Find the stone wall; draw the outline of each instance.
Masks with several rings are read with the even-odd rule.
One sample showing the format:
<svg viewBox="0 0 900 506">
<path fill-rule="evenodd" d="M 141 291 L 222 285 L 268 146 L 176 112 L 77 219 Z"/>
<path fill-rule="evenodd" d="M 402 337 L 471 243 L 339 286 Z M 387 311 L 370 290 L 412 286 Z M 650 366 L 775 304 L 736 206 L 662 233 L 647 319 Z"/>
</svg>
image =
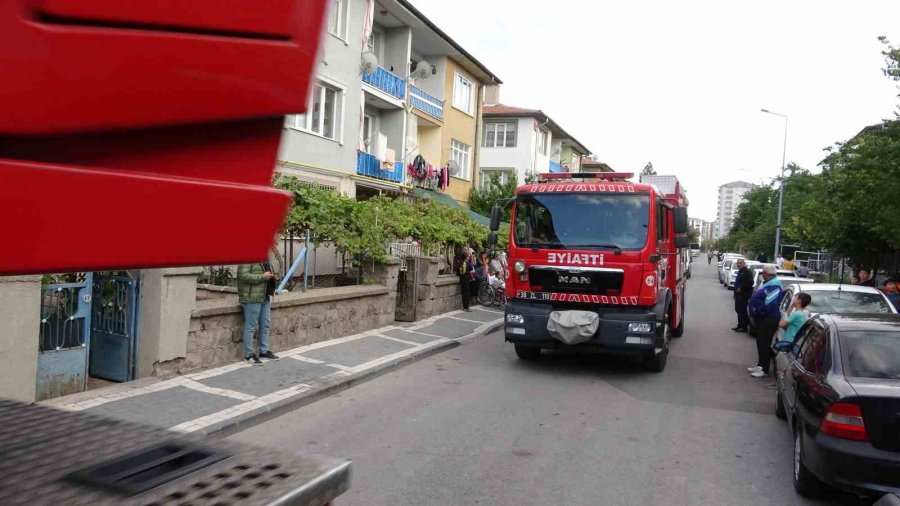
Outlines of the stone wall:
<svg viewBox="0 0 900 506">
<path fill-rule="evenodd" d="M 439 314 L 463 308 L 459 285 L 459 279 L 457 275 L 439 276 L 440 259 L 433 257 L 420 257 L 419 262 L 417 300 L 416 315 L 417 319 L 424 319 Z"/>
<path fill-rule="evenodd" d="M 275 352 L 330 339 L 346 336 L 389 325 L 394 322 L 398 265 L 394 263 L 377 268 L 375 275 L 375 285 L 354 286 L 318 289 L 304 293 L 289 293 L 276 296 L 271 308 L 270 348 Z M 185 357 L 157 363 L 156 375 L 184 374 L 203 368 L 215 367 L 239 361 L 242 357 L 242 345 L 243 314 L 234 294 L 197 301 L 197 306 L 192 313 L 187 338 L 187 348 Z"/>
</svg>

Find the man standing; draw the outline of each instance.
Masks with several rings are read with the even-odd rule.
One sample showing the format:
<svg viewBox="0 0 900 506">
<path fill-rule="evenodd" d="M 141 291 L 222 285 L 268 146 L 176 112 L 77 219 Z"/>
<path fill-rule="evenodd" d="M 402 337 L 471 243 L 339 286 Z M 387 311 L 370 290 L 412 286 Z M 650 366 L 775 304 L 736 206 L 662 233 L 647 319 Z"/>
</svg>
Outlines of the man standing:
<svg viewBox="0 0 900 506">
<path fill-rule="evenodd" d="M 275 276 L 268 261 L 263 263 L 249 264 L 239 266 L 237 276 L 239 301 L 243 309 L 244 316 L 243 339 L 245 361 L 253 365 L 262 365 L 260 358 L 275 360 L 280 358 L 269 349 L 270 304 L 276 288 Z M 259 354 L 254 354 L 253 337 L 257 330 L 259 331 Z"/>
<path fill-rule="evenodd" d="M 779 269 L 783 268 L 785 261 L 785 259 L 781 253 L 779 253 L 776 259 L 776 264 Z"/>
<path fill-rule="evenodd" d="M 735 278 L 734 291 L 734 305 L 738 320 L 737 326 L 731 329 L 736 332 L 747 332 L 749 326 L 747 309 L 749 300 L 751 295 L 753 281 L 750 269 L 748 268 L 744 259 L 738 259 L 737 264 L 738 271 Z"/>
<path fill-rule="evenodd" d="M 754 377 L 761 378 L 767 376 L 772 355 L 771 347 L 773 338 L 780 320 L 780 303 L 782 295 L 782 286 L 776 275 L 776 267 L 772 265 L 765 265 L 762 270 L 762 275 L 764 282 L 751 296 L 748 306 L 749 311 L 756 324 L 757 331 L 756 340 L 758 355 L 758 361 L 757 365 L 749 367 L 748 371 Z"/>
<path fill-rule="evenodd" d="M 707 251 L 708 264 L 711 264 L 711 262 L 713 255 L 712 251 Z"/>
</svg>

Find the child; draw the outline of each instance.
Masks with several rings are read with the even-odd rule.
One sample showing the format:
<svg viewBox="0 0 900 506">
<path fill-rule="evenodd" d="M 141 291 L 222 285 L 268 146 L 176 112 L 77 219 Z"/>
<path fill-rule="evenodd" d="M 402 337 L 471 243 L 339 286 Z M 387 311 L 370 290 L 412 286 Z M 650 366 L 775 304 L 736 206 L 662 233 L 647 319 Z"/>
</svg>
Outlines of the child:
<svg viewBox="0 0 900 506">
<path fill-rule="evenodd" d="M 793 342 L 798 331 L 809 317 L 809 311 L 806 309 L 811 301 L 811 296 L 807 293 L 798 293 L 794 298 L 790 307 L 785 315 L 778 324 L 780 328 L 784 329 L 784 335 L 783 340 Z"/>
</svg>

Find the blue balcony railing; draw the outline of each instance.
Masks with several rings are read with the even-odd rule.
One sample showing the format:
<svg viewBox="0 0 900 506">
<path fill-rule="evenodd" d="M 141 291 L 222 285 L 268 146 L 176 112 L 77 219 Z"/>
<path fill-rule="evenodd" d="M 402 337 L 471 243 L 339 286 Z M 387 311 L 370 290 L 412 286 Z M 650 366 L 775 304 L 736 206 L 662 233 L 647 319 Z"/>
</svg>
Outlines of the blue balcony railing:
<svg viewBox="0 0 900 506">
<path fill-rule="evenodd" d="M 404 174 L 402 161 L 398 161 L 393 164 L 393 168 L 389 170 L 383 170 L 381 161 L 374 156 L 366 152 L 358 151 L 357 162 L 357 174 L 360 175 L 402 184 Z"/>
<path fill-rule="evenodd" d="M 438 119 L 443 119 L 443 101 L 427 93 L 421 89 L 411 85 L 409 92 L 410 94 L 409 99 L 411 104 L 416 108 Z"/>
<path fill-rule="evenodd" d="M 405 96 L 406 83 L 403 79 L 380 67 L 378 67 L 372 74 L 364 72 L 361 75 L 363 81 L 381 90 L 390 95 L 402 100 Z"/>
<path fill-rule="evenodd" d="M 565 168 L 564 168 L 560 165 L 557 163 L 551 161 L 550 163 L 549 161 L 549 170 L 551 173 L 555 173 L 566 172 Z"/>
</svg>

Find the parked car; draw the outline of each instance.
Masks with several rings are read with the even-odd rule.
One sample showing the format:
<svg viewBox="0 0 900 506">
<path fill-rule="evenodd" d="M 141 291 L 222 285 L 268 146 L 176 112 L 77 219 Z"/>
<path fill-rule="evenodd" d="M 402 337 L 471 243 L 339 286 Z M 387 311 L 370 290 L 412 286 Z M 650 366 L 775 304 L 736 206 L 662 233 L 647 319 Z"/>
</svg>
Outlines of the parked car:
<svg viewBox="0 0 900 506">
<path fill-rule="evenodd" d="M 794 454 L 793 480 L 796 491 L 803 496 L 816 496 L 829 486 L 862 495 L 880 495 L 884 493 L 900 493 L 900 360 L 900 314 L 875 314 L 829 315 L 822 314 L 811 319 L 802 327 L 794 343 L 782 341 L 776 344 L 776 416 L 787 420 L 794 436 Z"/>
<path fill-rule="evenodd" d="M 862 313 L 898 313 L 882 291 L 872 287 L 854 285 L 822 283 L 794 283 L 789 285 L 782 277 L 785 288 L 784 298 L 782 302 L 782 308 L 786 310 L 795 294 L 803 292 L 810 293 L 812 300 L 807 308 L 812 314 L 825 313 L 843 314 Z"/>
<path fill-rule="evenodd" d="M 722 261 L 718 265 L 718 270 L 719 282 L 724 285 L 728 277 L 728 272 L 732 266 L 733 262 L 737 259 L 743 257 L 739 255 L 730 253 L 726 253 Z"/>
<path fill-rule="evenodd" d="M 737 273 L 737 269 L 732 265 L 733 269 L 730 269 L 729 274 L 728 281 L 725 286 L 729 290 L 734 290 L 734 286 Z M 753 260 L 745 260 L 745 262 L 750 269 L 752 274 L 753 268 L 762 265 L 761 263 Z"/>
</svg>

